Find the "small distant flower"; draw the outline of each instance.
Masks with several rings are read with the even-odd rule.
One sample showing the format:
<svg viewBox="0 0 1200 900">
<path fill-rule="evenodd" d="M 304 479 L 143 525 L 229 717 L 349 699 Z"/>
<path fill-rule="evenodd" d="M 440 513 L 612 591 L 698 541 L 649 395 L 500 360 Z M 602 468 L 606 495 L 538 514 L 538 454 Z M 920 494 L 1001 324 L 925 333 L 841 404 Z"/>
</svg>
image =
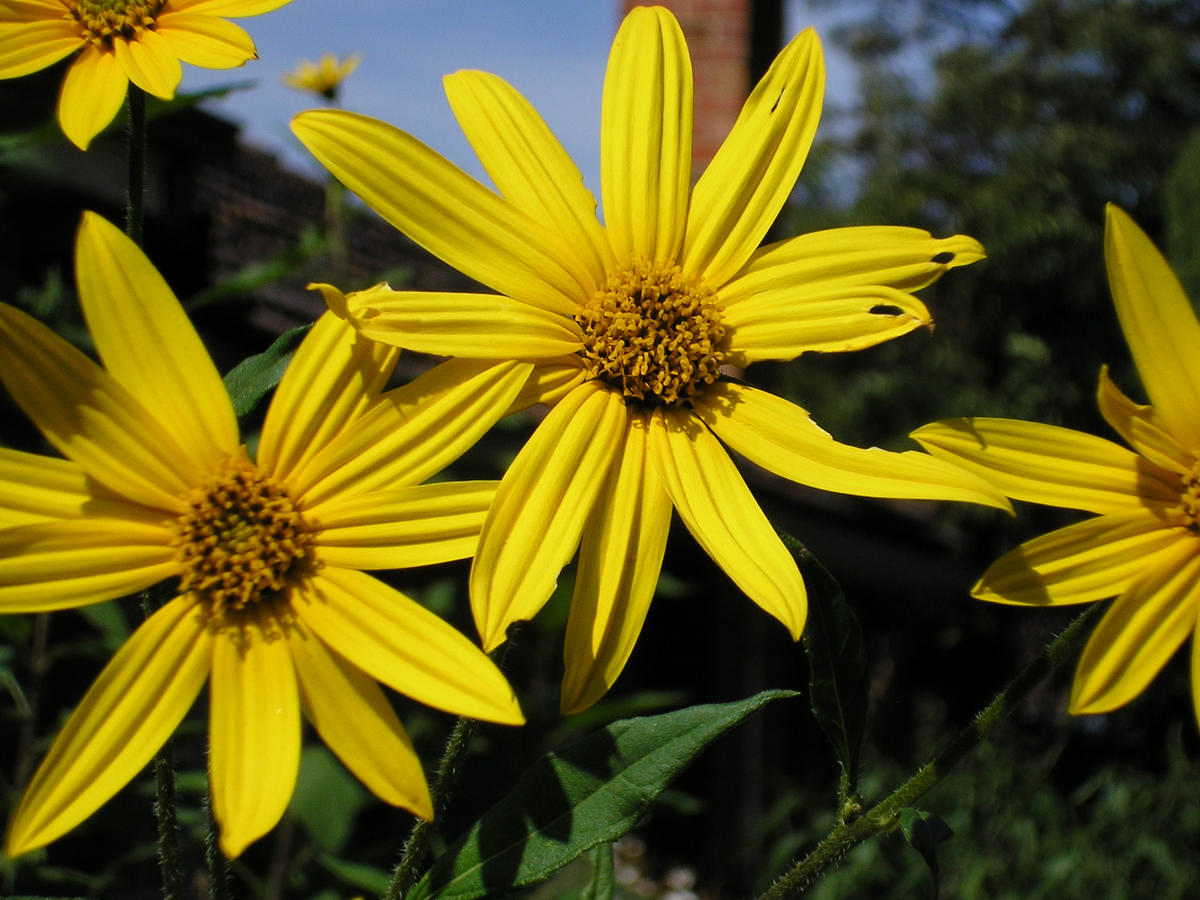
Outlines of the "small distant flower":
<svg viewBox="0 0 1200 900">
<path fill-rule="evenodd" d="M 1200 615 L 1200 323 L 1170 266 L 1137 225 L 1119 208 L 1108 206 L 1105 248 L 1109 281 L 1121 325 L 1151 405 L 1138 405 L 1121 393 L 1102 368 L 1097 399 L 1102 415 L 1133 450 L 1091 435 L 1055 426 L 1003 419 L 967 418 L 929 424 L 912 434 L 931 454 L 956 462 L 992 481 L 1011 498 L 1092 512 L 1100 515 L 1029 541 L 991 565 L 972 592 L 982 600 L 1034 606 L 1070 604 L 1117 598 L 1092 634 L 1078 665 L 1069 707 L 1073 714 L 1105 713 L 1137 697 L 1189 636 L 1195 635 Z M 1193 699 L 1200 719 L 1200 639 L 1192 638 Z"/>
<path fill-rule="evenodd" d="M 380 798 L 429 819 L 433 813 L 421 763 L 377 681 L 438 709 L 511 725 L 523 722 L 515 697 L 501 673 L 466 637 L 412 600 L 360 570 L 397 568 L 470 557 L 496 486 L 490 482 L 421 484 L 468 448 L 512 403 L 531 368 L 432 371 L 403 389 L 380 393 L 397 359 L 396 351 L 368 341 L 331 313 L 319 320 L 298 348 L 267 412 L 255 461 L 247 455 L 223 381 L 179 304 L 142 252 L 112 225 L 89 212 L 80 227 L 75 258 L 80 300 L 103 368 L 13 306 L 0 305 L 0 381 L 66 460 L 0 449 L 0 612 L 38 612 L 98 603 L 178 578 L 178 594 L 142 624 L 99 676 L 64 727 L 28 787 L 7 832 L 10 857 L 49 843 L 82 821 L 139 772 L 180 723 L 207 681 L 209 685 L 209 768 L 222 851 L 232 858 L 276 824 L 292 796 L 301 750 L 301 710 L 330 749 Z"/>
<path fill-rule="evenodd" d="M 283 80 L 286 84 L 298 90 L 310 91 L 322 96 L 330 101 L 336 100 L 341 82 L 356 70 L 362 59 L 362 54 L 353 54 L 339 63 L 335 54 L 327 53 L 315 64 L 306 59 L 301 61 L 293 71 L 284 75 Z"/>
<path fill-rule="evenodd" d="M 806 593 L 798 568 L 739 475 L 725 447 L 785 478 L 829 490 L 880 497 L 962 500 L 1008 506 L 987 483 L 918 452 L 894 453 L 839 445 L 803 409 L 720 373 L 723 366 L 869 347 L 930 323 L 929 310 L 910 293 L 984 254 L 976 240 L 960 235 L 940 240 L 914 228 L 864 227 L 819 232 L 759 248 L 794 185 L 817 127 L 825 79 L 820 43 L 810 29 L 786 46 L 752 94 L 722 148 L 691 191 L 692 72 L 680 24 L 663 8 L 635 8 L 614 40 L 605 82 L 601 125 L 604 226 L 578 170 L 528 101 L 498 77 L 471 70 L 445 80 L 452 108 L 498 191 L 487 189 L 406 134 L 378 121 L 331 109 L 298 115 L 292 129 L 336 178 L 409 236 L 499 295 L 367 291 L 345 298 L 327 288 L 327 302 L 375 340 L 454 357 L 536 361 L 535 381 L 553 408 L 505 474 L 483 531 L 471 578 L 472 606 L 485 649 L 501 644 L 511 622 L 531 618 L 550 597 L 560 571 L 581 547 L 566 641 L 562 710 L 573 714 L 593 704 L 613 684 L 634 646 L 657 584 L 673 507 L 701 545 L 749 596 L 799 639 L 807 616 Z"/>
<path fill-rule="evenodd" d="M 0 0 L 0 78 L 12 78 L 36 72 L 81 49 L 65 78 L 58 105 L 58 120 L 66 136 L 82 150 L 109 124 L 120 108 L 130 82 L 160 99 L 172 99 L 182 76 L 181 62 L 212 69 L 234 68 L 257 56 L 253 42 L 244 30 L 221 17 L 257 16 L 287 4 L 291 0 Z"/>
</svg>

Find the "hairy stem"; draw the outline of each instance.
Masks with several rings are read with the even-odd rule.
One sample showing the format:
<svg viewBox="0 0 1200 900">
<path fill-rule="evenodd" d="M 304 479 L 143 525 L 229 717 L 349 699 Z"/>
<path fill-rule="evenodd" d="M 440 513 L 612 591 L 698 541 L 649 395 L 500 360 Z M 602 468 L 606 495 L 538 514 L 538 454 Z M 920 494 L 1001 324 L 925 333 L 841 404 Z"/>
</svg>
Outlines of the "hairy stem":
<svg viewBox="0 0 1200 900">
<path fill-rule="evenodd" d="M 146 94 L 139 88 L 130 82 L 127 93 L 128 146 L 128 163 L 126 221 L 126 234 L 140 247 L 143 241 L 146 147 Z"/>
</svg>

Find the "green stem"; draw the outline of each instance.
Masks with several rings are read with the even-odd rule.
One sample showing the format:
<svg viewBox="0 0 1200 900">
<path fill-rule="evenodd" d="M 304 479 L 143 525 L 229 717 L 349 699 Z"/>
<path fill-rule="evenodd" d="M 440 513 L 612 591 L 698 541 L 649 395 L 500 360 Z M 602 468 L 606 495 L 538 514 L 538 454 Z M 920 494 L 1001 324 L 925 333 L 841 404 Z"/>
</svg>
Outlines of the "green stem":
<svg viewBox="0 0 1200 900">
<path fill-rule="evenodd" d="M 128 141 L 128 166 L 126 220 L 126 233 L 138 246 L 142 246 L 144 215 L 146 147 L 146 94 L 139 88 L 130 82 L 127 95 Z"/>
<path fill-rule="evenodd" d="M 211 791 L 205 801 L 205 812 L 207 823 L 205 838 L 205 859 L 209 882 L 209 900 L 230 900 L 229 880 L 229 865 L 219 847 L 219 832 L 212 809 Z"/>
<path fill-rule="evenodd" d="M 1096 603 L 1087 609 L 1010 683 L 965 729 L 930 762 L 888 797 L 859 818 L 839 825 L 802 861 L 797 864 L 768 890 L 759 900 L 789 900 L 803 892 L 816 877 L 855 846 L 878 833 L 892 830 L 898 824 L 901 811 L 913 804 L 942 780 L 961 760 L 986 739 L 1053 670 L 1078 650 L 1105 609 L 1105 604 Z"/>
<path fill-rule="evenodd" d="M 169 738 L 155 756 L 156 799 L 154 805 L 158 836 L 158 853 L 163 882 L 163 900 L 182 900 L 183 892 L 179 863 L 175 776 L 172 745 Z M 156 603 L 153 588 L 141 591 L 141 605 L 145 617 L 149 618 L 155 610 Z"/>
</svg>

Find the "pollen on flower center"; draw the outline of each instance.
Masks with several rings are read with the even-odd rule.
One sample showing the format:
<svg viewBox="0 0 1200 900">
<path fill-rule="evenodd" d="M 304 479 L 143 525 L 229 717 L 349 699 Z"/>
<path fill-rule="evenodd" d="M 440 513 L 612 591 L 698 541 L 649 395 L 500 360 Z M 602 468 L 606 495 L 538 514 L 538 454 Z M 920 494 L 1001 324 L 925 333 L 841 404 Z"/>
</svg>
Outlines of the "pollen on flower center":
<svg viewBox="0 0 1200 900">
<path fill-rule="evenodd" d="M 715 293 L 695 277 L 687 277 L 675 263 L 662 264 L 636 258 L 631 266 L 610 276 L 602 288 L 576 312 L 575 318 L 584 332 L 582 356 L 588 362 L 591 375 L 621 389 L 624 395 L 652 406 L 680 404 L 716 380 L 726 355 L 719 347 L 725 332 Z"/>
<path fill-rule="evenodd" d="M 1200 462 L 1196 462 L 1191 472 L 1182 475 L 1183 490 L 1181 498 L 1182 502 L 1177 510 L 1181 520 L 1180 525 L 1200 534 Z"/>
<path fill-rule="evenodd" d="M 71 14 L 88 33 L 94 45 L 111 48 L 114 37 L 121 37 L 127 40 L 135 39 L 143 29 L 152 29 L 165 0 L 69 0 L 68 4 Z"/>
<path fill-rule="evenodd" d="M 310 536 L 301 517 L 283 486 L 242 458 L 226 461 L 208 481 L 185 497 L 189 508 L 176 519 L 174 543 L 182 570 L 181 593 L 192 592 L 207 602 L 215 620 L 220 621 L 227 612 L 240 610 L 273 596 L 287 585 L 288 577 L 306 557 Z"/>
</svg>

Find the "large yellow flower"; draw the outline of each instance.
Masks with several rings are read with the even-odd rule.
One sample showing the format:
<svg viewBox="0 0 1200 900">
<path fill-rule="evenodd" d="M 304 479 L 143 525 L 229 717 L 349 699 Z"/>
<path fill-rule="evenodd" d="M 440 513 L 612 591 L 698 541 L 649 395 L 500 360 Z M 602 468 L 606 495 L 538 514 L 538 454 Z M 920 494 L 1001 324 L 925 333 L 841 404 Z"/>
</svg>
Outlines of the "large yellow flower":
<svg viewBox="0 0 1200 900">
<path fill-rule="evenodd" d="M 1134 450 L 1097 437 L 1055 426 L 1001 419 L 958 419 L 925 426 L 912 435 L 933 454 L 957 462 L 986 477 L 1012 498 L 1091 512 L 1100 515 L 1027 542 L 991 565 L 974 590 L 975 597 L 996 602 L 1029 605 L 1073 604 L 1118 597 L 1089 640 L 1078 665 L 1069 708 L 1075 714 L 1108 712 L 1137 697 L 1196 627 L 1200 610 L 1200 322 L 1169 265 L 1138 226 L 1122 210 L 1109 206 L 1105 244 L 1109 280 L 1120 322 L 1151 405 L 1138 405 L 1121 393 L 1102 368 L 1097 399 L 1104 418 Z M 1200 718 L 1200 641 L 1192 639 L 1193 698 Z"/>
<path fill-rule="evenodd" d="M 302 711 L 328 745 L 378 797 L 428 818 L 433 814 L 420 761 L 376 680 L 437 709 L 515 725 L 523 721 L 512 690 L 494 665 L 467 638 L 405 596 L 359 570 L 420 565 L 472 555 L 495 483 L 419 484 L 465 450 L 513 402 L 530 366 L 478 367 L 475 379 L 434 371 L 405 388 L 381 394 L 397 352 L 367 340 L 330 313 L 318 321 L 299 349 L 267 412 L 255 462 L 247 456 L 222 380 L 179 304 L 141 251 L 107 221 L 87 213 L 76 242 L 79 295 L 103 369 L 24 313 L 0 304 L 0 380 L 66 460 L 0 449 L 0 612 L 38 612 L 101 602 L 177 577 L 179 594 L 149 618 L 109 663 L 65 726 L 29 786 L 9 828 L 7 850 L 12 856 L 47 843 L 79 823 L 140 771 L 185 716 L 207 679 L 210 684 L 210 780 L 223 851 L 232 858 L 277 823 L 292 793 L 300 754 Z"/>
<path fill-rule="evenodd" d="M 551 594 L 560 570 L 582 546 L 566 642 L 562 709 L 576 713 L 602 696 L 620 672 L 641 628 L 661 567 L 672 506 L 702 546 L 749 596 L 799 638 L 806 616 L 806 592 L 795 563 L 762 513 L 723 446 L 786 478 L 834 491 L 885 497 L 954 499 L 1006 505 L 986 483 L 916 451 L 901 454 L 841 446 L 795 405 L 720 374 L 722 366 L 867 347 L 930 323 L 929 310 L 909 293 L 983 254 L 977 242 L 961 235 L 938 241 L 913 228 L 865 227 L 814 233 L 756 250 L 793 186 L 816 129 L 825 79 L 819 41 L 809 30 L 786 46 L 748 100 L 729 138 L 691 192 L 692 72 L 682 32 L 669 11 L 639 7 L 628 15 L 615 39 L 605 81 L 602 115 L 603 227 L 579 172 L 533 108 L 509 84 L 486 72 L 460 71 L 444 82 L 455 115 L 500 193 L 493 193 L 403 132 L 375 120 L 339 111 L 304 112 L 292 124 L 297 135 L 334 175 L 402 231 L 498 295 L 392 292 L 382 287 L 345 298 L 326 286 L 327 301 L 369 336 L 401 346 L 457 357 L 538 362 L 529 393 L 555 405 L 506 473 L 483 531 L 471 578 L 472 605 L 485 648 L 502 644 L 509 623 L 532 617 Z"/>
<path fill-rule="evenodd" d="M 20 77 L 42 69 L 82 48 L 64 80 L 58 106 L 58 119 L 66 136 L 82 150 L 113 119 L 122 104 L 129 82 L 161 99 L 172 99 L 182 76 L 181 61 L 211 69 L 234 68 L 257 56 L 253 42 L 243 29 L 221 18 L 259 15 L 285 5 L 291 0 L 0 0 L 0 78 Z"/>
</svg>

